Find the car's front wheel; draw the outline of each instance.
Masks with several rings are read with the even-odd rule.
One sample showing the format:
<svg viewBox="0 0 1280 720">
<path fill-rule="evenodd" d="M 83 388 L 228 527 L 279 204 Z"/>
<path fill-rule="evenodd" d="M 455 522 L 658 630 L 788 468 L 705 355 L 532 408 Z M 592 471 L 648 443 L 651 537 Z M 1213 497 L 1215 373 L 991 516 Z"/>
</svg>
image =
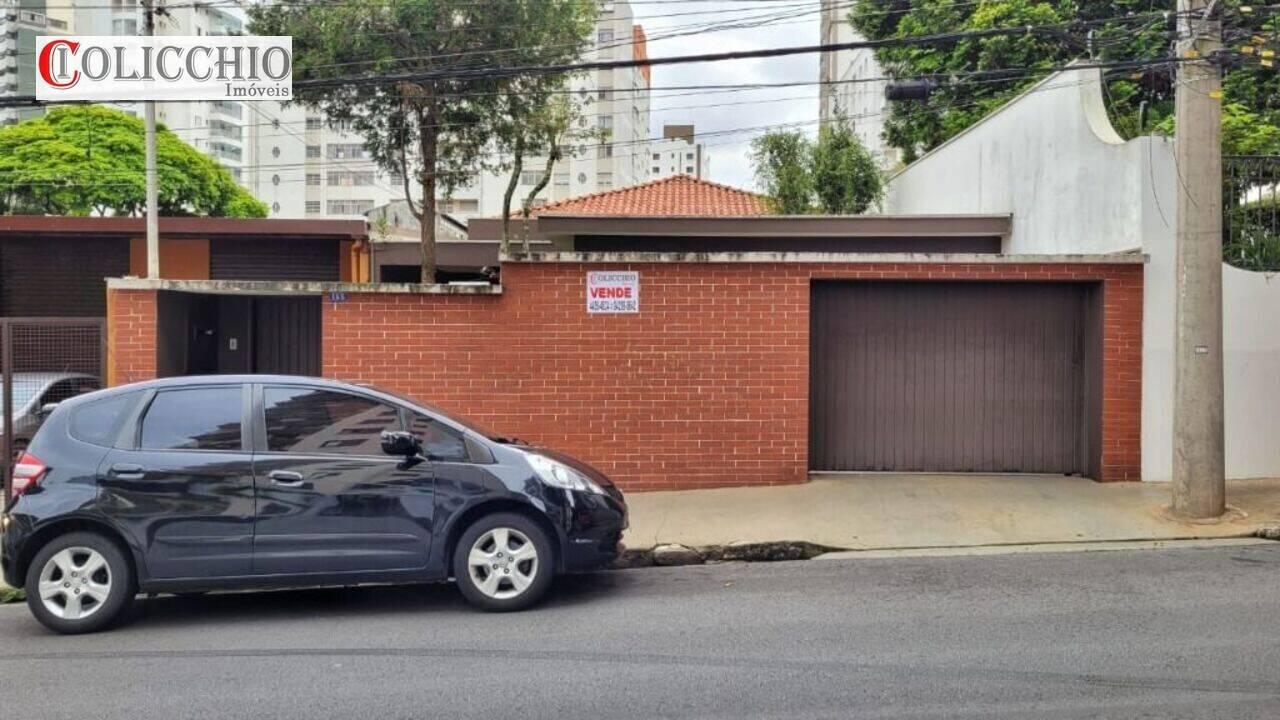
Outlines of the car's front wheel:
<svg viewBox="0 0 1280 720">
<path fill-rule="evenodd" d="M 75 532 L 55 538 L 37 552 L 27 572 L 25 591 L 27 602 L 33 614 L 42 624 L 59 633 L 70 634 L 93 632 L 107 627 L 127 609 L 135 595 L 132 569 L 126 557 L 116 544 L 99 534 L 88 532 Z"/>
<path fill-rule="evenodd" d="M 535 604 L 549 589 L 554 573 L 554 561 L 551 540 L 535 522 L 519 514 L 498 513 L 481 518 L 463 532 L 455 548 L 453 562 L 454 572 L 459 589 L 468 601 L 482 610 L 499 612 L 520 610 Z"/>
</svg>

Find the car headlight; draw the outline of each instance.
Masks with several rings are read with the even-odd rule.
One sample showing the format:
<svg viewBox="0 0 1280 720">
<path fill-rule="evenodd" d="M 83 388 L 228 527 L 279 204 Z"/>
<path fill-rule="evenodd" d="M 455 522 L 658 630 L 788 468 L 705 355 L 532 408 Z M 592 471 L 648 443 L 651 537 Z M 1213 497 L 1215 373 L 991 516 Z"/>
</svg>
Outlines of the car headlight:
<svg viewBox="0 0 1280 720">
<path fill-rule="evenodd" d="M 603 489 L 590 479 L 567 465 L 542 455 L 532 453 L 528 453 L 527 457 L 531 465 L 542 481 L 547 485 L 568 490 L 574 490 L 599 494 L 604 494 Z"/>
</svg>

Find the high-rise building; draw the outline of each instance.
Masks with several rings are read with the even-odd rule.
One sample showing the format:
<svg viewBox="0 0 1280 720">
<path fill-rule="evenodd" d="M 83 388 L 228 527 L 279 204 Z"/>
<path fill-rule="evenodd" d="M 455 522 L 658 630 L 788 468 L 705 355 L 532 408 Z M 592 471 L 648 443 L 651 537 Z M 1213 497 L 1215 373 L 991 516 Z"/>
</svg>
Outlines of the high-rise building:
<svg viewBox="0 0 1280 720">
<path fill-rule="evenodd" d="M 890 107 L 885 97 L 887 82 L 883 80 L 884 72 L 871 48 L 823 52 L 820 57 L 820 122 L 824 124 L 843 120 L 850 126 L 863 144 L 887 169 L 900 163 L 900 152 L 886 143 L 883 134 Z M 821 44 L 857 42 L 864 39 L 848 22 L 849 4 L 841 0 L 822 0 L 820 31 Z"/>
<path fill-rule="evenodd" d="M 403 178 L 386 173 L 369 158 L 362 139 L 347 123 L 333 122 L 316 111 L 269 101 L 218 101 L 158 102 L 157 120 L 189 144 L 223 163 L 242 186 L 268 205 L 272 217 L 360 217 L 373 208 L 404 198 Z M 583 127 L 596 126 L 604 139 L 583 142 L 553 168 L 552 180 L 538 198 L 539 203 L 638 183 L 648 179 L 649 67 L 636 67 L 594 71 L 574 78 L 569 89 L 581 108 Z M 0 94 L 35 94 L 35 37 L 52 32 L 85 35 L 135 35 L 143 30 L 143 10 L 137 0 L 101 0 L 71 10 L 71 3 L 61 4 L 65 18 L 44 11 L 46 0 L 0 0 L 4 11 L 0 50 Z M 245 33 L 247 18 L 243 8 L 213 3 L 171 4 L 157 20 L 156 35 L 191 36 Z M 646 39 L 627 2 L 602 2 L 591 49 L 583 59 L 646 59 Z M 480 171 L 469 184 L 441 201 L 441 210 L 462 217 L 499 214 L 508 175 Z M 526 157 L 516 198 L 524 198 L 546 168 L 546 157 Z M 43 109 L 0 110 L 0 122 L 13 122 L 43 113 Z M 141 103 L 113 103 L 122 110 L 141 116 Z"/>
<path fill-rule="evenodd" d="M 648 179 L 653 180 L 676 175 L 688 175 L 702 179 L 710 176 L 710 159 L 703 144 L 695 142 L 696 133 L 694 124 L 687 125 L 664 125 L 662 139 L 652 142 L 650 147 Z"/>
<path fill-rule="evenodd" d="M 70 32 L 74 15 L 65 3 L 48 4 L 43 0 L 0 0 L 0 96 L 33 96 L 36 88 L 36 38 L 41 35 Z M 8 125 L 40 115 L 44 111 L 35 107 L 0 108 L 0 125 Z"/>
</svg>

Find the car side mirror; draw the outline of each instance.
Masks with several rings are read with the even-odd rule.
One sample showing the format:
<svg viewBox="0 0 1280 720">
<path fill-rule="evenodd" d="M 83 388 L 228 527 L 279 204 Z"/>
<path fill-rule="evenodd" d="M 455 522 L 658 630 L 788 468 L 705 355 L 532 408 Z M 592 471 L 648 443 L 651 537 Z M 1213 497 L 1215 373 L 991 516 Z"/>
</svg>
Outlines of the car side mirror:
<svg viewBox="0 0 1280 720">
<path fill-rule="evenodd" d="M 42 416 L 48 416 L 55 410 L 59 403 L 55 402 L 49 402 L 51 403 L 46 403 L 41 406 L 39 413 Z"/>
<path fill-rule="evenodd" d="M 421 439 L 412 433 L 403 431 L 382 431 L 381 436 L 381 444 L 383 452 L 388 455 L 412 457 L 421 455 L 423 451 L 423 445 Z"/>
</svg>

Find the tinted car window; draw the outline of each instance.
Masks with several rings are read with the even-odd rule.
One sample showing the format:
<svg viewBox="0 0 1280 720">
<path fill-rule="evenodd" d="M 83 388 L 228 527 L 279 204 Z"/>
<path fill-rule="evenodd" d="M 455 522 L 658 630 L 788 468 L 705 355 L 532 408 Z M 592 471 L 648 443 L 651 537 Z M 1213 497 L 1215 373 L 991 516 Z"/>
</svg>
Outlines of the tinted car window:
<svg viewBox="0 0 1280 720">
<path fill-rule="evenodd" d="M 145 449 L 224 450 L 241 450 L 242 395 L 240 386 L 230 387 L 194 388 L 159 392 L 149 407 L 143 420 L 140 446 Z"/>
<path fill-rule="evenodd" d="M 362 455 L 381 455 L 381 433 L 385 430 L 401 430 L 398 411 L 394 407 L 364 397 L 332 391 L 287 387 L 267 387 L 264 391 L 265 416 L 268 450 L 285 452 Z"/>
<path fill-rule="evenodd" d="M 41 400 L 41 404 L 58 403 L 87 392 L 98 389 L 95 383 L 91 384 L 84 379 L 77 378 L 59 381 L 50 387 Z"/>
<path fill-rule="evenodd" d="M 133 407 L 139 396 L 139 393 L 127 393 L 89 402 L 75 409 L 71 417 L 69 431 L 73 438 L 92 444 L 103 446 L 109 446 L 114 438 L 115 432 L 123 418 Z"/>
<path fill-rule="evenodd" d="M 458 461 L 466 461 L 468 457 L 468 452 L 464 441 L 461 435 L 450 428 L 426 416 L 416 414 L 412 415 L 412 426 L 411 431 L 416 434 L 422 439 L 425 451 L 430 457 L 443 460 Z"/>
</svg>

